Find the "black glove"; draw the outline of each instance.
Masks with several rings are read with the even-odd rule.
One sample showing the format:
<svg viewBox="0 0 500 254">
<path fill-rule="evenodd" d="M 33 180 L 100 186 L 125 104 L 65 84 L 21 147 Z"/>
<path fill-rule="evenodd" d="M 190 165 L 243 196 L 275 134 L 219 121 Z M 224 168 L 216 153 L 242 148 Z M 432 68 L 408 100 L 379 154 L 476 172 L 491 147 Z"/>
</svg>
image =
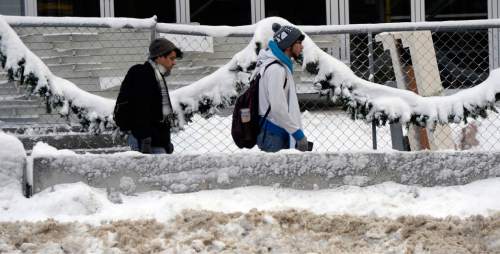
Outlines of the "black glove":
<svg viewBox="0 0 500 254">
<path fill-rule="evenodd" d="M 174 150 L 174 147 L 172 143 L 170 143 L 164 148 L 166 149 L 166 153 L 168 154 L 172 154 Z"/>
<path fill-rule="evenodd" d="M 151 154 L 152 152 L 152 144 L 151 146 L 152 141 L 151 137 L 149 137 L 141 139 L 140 148 L 141 153 L 147 154 Z"/>
<path fill-rule="evenodd" d="M 304 136 L 303 138 L 297 141 L 296 145 L 296 149 L 300 150 L 298 151 L 304 151 L 302 152 L 308 151 L 308 142 L 306 137 Z"/>
</svg>

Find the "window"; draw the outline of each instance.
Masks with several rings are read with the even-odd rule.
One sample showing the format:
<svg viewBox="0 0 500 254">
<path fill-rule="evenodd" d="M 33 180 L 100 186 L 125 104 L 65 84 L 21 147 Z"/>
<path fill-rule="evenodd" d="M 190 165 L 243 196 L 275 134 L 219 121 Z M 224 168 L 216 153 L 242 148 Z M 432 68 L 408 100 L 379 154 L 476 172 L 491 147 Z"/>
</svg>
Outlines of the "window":
<svg viewBox="0 0 500 254">
<path fill-rule="evenodd" d="M 191 22 L 196 22 L 203 25 L 225 25 L 234 26 L 251 24 L 251 4 L 250 0 L 190 0 L 190 18 Z"/>
<path fill-rule="evenodd" d="M 487 0 L 476 0 L 472 1 L 468 0 L 425 0 L 426 16 L 426 21 L 458 20 L 477 19 L 487 19 Z"/>
<path fill-rule="evenodd" d="M 439 32 L 433 33 L 433 38 L 441 79 L 445 87 L 454 88 L 460 88 L 469 87 L 479 83 L 486 79 L 489 68 L 488 35 L 488 31 L 484 29 L 455 32 Z M 426 0 L 426 21 L 433 21 L 456 20 L 485 19 L 488 17 L 487 4 L 487 0 Z"/>
<path fill-rule="evenodd" d="M 37 10 L 38 16 L 63 16 L 86 17 L 100 17 L 100 0 L 87 0 L 83 1 L 79 0 L 37 0 Z"/>
<path fill-rule="evenodd" d="M 0 1 L 0 14 L 5 15 L 22 15 L 22 1 L 25 1 L 23 0 L 4 0 Z"/>
<path fill-rule="evenodd" d="M 410 4 L 411 0 L 349 0 L 349 9 L 350 23 L 353 24 L 378 23 L 403 22 L 407 22 L 411 21 L 411 9 Z"/>
<path fill-rule="evenodd" d="M 115 8 L 115 17 L 145 18 L 149 18 L 156 15 L 158 22 L 165 23 L 176 23 L 176 9 L 175 0 L 163 0 L 159 1 L 153 0 L 115 0 L 114 4 Z"/>
<path fill-rule="evenodd" d="M 279 16 L 286 19 L 292 23 L 296 25 L 326 25 L 326 0 L 309 0 L 305 5 L 303 0 L 266 0 L 265 5 L 265 13 L 266 17 Z"/>
</svg>

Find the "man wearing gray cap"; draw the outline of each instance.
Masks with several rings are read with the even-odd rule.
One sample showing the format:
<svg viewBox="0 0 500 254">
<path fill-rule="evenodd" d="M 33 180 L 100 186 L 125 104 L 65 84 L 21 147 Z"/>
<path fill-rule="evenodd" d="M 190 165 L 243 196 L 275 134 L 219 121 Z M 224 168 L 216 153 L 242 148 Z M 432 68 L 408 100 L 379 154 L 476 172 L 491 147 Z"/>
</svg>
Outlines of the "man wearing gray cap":
<svg viewBox="0 0 500 254">
<path fill-rule="evenodd" d="M 170 136 L 170 128 L 173 117 L 173 111 L 165 78 L 170 74 L 171 70 L 176 63 L 176 59 L 182 57 L 182 51 L 170 41 L 163 38 L 159 38 L 152 41 L 149 47 L 149 59 L 145 63 L 132 66 L 128 71 L 122 83 L 115 108 L 115 121 L 122 131 L 128 132 L 128 143 L 132 150 L 150 154 L 173 153 L 173 147 Z M 125 119 L 117 119 L 117 107 L 121 107 L 120 117 Z"/>
<path fill-rule="evenodd" d="M 261 78 L 259 82 L 259 114 L 261 118 L 262 127 L 257 138 L 257 144 L 260 149 L 267 152 L 275 152 L 282 149 L 295 148 L 301 151 L 310 151 L 312 148 L 312 142 L 308 142 L 306 137 L 302 129 L 301 112 L 299 107 L 295 84 L 293 78 L 293 67 L 292 58 L 296 60 L 301 54 L 303 49 L 302 42 L 305 37 L 300 30 L 292 26 L 282 26 L 276 23 L 272 27 L 274 34 L 273 38 L 269 42 L 269 48 L 265 50 L 260 50 L 257 60 L 257 66 L 256 73 L 260 74 Z"/>
</svg>

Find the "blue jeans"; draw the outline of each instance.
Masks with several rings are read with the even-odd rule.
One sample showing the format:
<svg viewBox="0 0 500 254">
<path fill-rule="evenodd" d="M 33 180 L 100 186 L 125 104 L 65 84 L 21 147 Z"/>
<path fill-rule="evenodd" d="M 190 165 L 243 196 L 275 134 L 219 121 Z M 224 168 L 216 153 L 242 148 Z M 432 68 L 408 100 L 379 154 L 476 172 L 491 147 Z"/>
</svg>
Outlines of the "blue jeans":
<svg viewBox="0 0 500 254">
<path fill-rule="evenodd" d="M 268 131 L 264 128 L 262 128 L 262 129 L 257 137 L 257 144 L 260 150 L 267 152 L 276 152 L 282 149 L 288 149 L 289 147 L 289 141 L 288 137 L 284 138 L 283 135 L 278 135 L 274 133 Z"/>
<path fill-rule="evenodd" d="M 131 134 L 129 134 L 127 139 L 128 143 L 128 144 L 133 151 L 140 151 L 138 139 L 137 139 Z M 161 147 L 152 147 L 152 154 L 166 154 L 166 152 L 165 148 Z"/>
</svg>

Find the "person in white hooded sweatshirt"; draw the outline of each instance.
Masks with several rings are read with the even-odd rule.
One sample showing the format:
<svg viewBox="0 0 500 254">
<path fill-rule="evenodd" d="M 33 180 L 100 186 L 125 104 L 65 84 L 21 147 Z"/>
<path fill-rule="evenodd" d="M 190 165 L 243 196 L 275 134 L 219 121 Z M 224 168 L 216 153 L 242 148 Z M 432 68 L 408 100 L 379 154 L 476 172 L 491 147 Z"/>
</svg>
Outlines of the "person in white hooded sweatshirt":
<svg viewBox="0 0 500 254">
<path fill-rule="evenodd" d="M 297 28 L 290 26 L 282 26 L 276 23 L 271 27 L 275 33 L 273 37 L 269 42 L 269 48 L 260 51 L 257 60 L 257 68 L 256 73 L 260 73 L 261 77 L 259 84 L 259 114 L 262 126 L 259 134 L 257 138 L 257 144 L 260 149 L 267 152 L 275 152 L 282 149 L 295 148 L 301 151 L 308 151 L 308 142 L 302 128 L 301 114 L 297 97 L 295 84 L 293 78 L 293 67 L 292 58 L 297 59 L 301 54 L 303 49 L 302 42 L 305 36 Z M 279 64 L 272 64 L 278 60 Z"/>
</svg>

